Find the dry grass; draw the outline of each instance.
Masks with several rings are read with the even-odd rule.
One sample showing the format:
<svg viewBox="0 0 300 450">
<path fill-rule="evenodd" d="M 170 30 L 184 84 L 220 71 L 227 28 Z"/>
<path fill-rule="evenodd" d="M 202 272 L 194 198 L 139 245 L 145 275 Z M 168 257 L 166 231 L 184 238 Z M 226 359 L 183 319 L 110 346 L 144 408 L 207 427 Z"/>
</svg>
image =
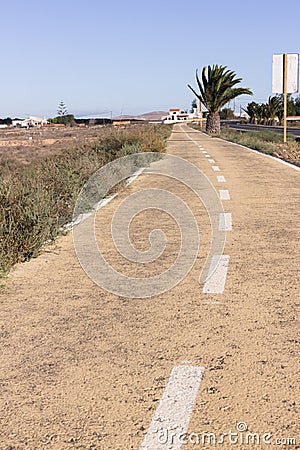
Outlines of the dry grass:
<svg viewBox="0 0 300 450">
<path fill-rule="evenodd" d="M 73 127 L 51 128 L 44 127 L 37 129 L 8 129 L 0 130 L 0 163 L 9 161 L 14 163 L 28 165 L 34 162 L 59 153 L 78 146 L 88 145 L 98 140 L 105 133 L 104 128 L 100 126 L 94 127 Z"/>
<path fill-rule="evenodd" d="M 240 131 L 231 129 L 226 127 L 222 127 L 220 137 L 230 141 L 244 145 L 248 147 L 279 158 L 296 165 L 300 166 L 300 147 L 294 135 L 288 135 L 288 141 L 285 145 L 282 141 L 283 139 L 282 134 L 270 130 L 254 131 Z"/>
<path fill-rule="evenodd" d="M 223 126 L 221 129 L 220 135 L 218 136 L 226 140 L 240 144 L 250 148 L 279 158 L 298 166 L 300 166 L 300 147 L 294 135 L 288 133 L 288 142 L 284 145 L 282 134 L 270 130 L 254 131 L 243 131 L 231 129 L 227 126 Z M 196 125 L 192 125 L 193 128 L 203 131 Z"/>
<path fill-rule="evenodd" d="M 170 132 L 169 127 L 144 125 L 125 129 L 102 128 L 92 140 L 76 146 L 72 140 L 72 146 L 66 145 L 67 149 L 62 152 L 60 145 L 52 155 L 38 156 L 28 148 L 25 159 L 2 155 L 0 166 L 1 179 L 0 184 L 0 275 L 8 272 L 11 266 L 17 262 L 27 260 L 38 254 L 41 247 L 46 241 L 53 240 L 61 231 L 61 227 L 71 219 L 75 201 L 84 183 L 98 168 L 119 157 L 136 152 L 164 152 L 166 140 Z"/>
</svg>

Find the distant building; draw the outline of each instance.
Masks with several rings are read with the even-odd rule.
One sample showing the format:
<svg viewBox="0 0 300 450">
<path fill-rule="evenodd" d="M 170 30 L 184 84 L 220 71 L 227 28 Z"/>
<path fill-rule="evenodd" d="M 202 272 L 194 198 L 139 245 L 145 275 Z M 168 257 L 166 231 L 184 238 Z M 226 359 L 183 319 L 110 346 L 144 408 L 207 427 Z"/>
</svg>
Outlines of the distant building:
<svg viewBox="0 0 300 450">
<path fill-rule="evenodd" d="M 170 108 L 169 111 L 169 115 L 165 117 L 164 116 L 163 123 L 167 124 L 171 124 L 181 122 L 185 122 L 192 121 L 200 118 L 199 117 L 197 110 L 197 108 L 194 108 L 192 113 L 187 113 L 182 111 L 178 108 Z"/>
<path fill-rule="evenodd" d="M 289 121 L 300 121 L 300 116 L 288 116 L 287 119 Z"/>
<path fill-rule="evenodd" d="M 33 116 L 29 116 L 28 118 L 21 120 L 13 120 L 12 122 L 12 126 L 17 127 L 27 128 L 32 127 L 40 127 L 47 124 L 48 122 L 45 118 L 41 118 Z"/>
</svg>

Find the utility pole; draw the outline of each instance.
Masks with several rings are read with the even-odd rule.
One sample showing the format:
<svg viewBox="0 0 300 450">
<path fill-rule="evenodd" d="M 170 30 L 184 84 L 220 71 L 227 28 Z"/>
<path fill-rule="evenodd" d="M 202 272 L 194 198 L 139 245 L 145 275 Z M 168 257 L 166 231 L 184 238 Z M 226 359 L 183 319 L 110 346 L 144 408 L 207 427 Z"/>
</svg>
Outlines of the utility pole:
<svg viewBox="0 0 300 450">
<path fill-rule="evenodd" d="M 284 110 L 284 143 L 288 142 L 287 141 L 287 54 L 283 54 L 283 90 Z"/>
</svg>

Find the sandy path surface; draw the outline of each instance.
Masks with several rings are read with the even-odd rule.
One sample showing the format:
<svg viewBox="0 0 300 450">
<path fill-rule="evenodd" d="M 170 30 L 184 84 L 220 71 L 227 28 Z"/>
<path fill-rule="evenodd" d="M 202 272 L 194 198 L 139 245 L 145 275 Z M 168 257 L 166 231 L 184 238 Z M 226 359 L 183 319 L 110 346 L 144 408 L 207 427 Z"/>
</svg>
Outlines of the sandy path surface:
<svg viewBox="0 0 300 450">
<path fill-rule="evenodd" d="M 278 448 L 300 448 L 299 427 L 299 374 L 299 330 L 297 322 L 299 303 L 299 213 L 300 199 L 299 172 L 270 159 L 225 142 L 210 138 L 183 125 L 176 125 L 168 145 L 168 153 L 182 157 L 196 165 L 211 181 L 215 188 L 229 190 L 231 199 L 223 202 L 224 210 L 232 214 L 232 230 L 227 233 L 224 254 L 231 256 L 223 294 L 204 294 L 198 280 L 209 246 L 210 235 L 209 218 L 203 205 L 193 193 L 179 182 L 154 174 L 144 174 L 97 214 L 96 234 L 105 256 L 116 269 L 129 275 L 147 277 L 167 269 L 177 256 L 181 233 L 169 214 L 151 210 L 140 214 L 132 222 L 131 235 L 134 245 L 141 250 L 147 249 L 149 231 L 162 227 L 168 239 L 168 244 L 162 256 L 156 261 L 146 264 L 129 263 L 116 252 L 110 234 L 111 219 L 115 209 L 128 195 L 143 189 L 155 187 L 172 192 L 182 198 L 189 206 L 199 226 L 201 243 L 198 256 L 190 273 L 173 289 L 149 299 L 130 299 L 106 292 L 86 276 L 76 256 L 71 233 L 61 238 L 38 258 L 15 268 L 0 291 L 0 340 L 1 344 L 0 401 L 0 450 L 47 449 L 91 449 L 116 450 L 139 449 L 163 394 L 174 366 L 204 367 L 204 373 L 189 422 L 188 442 L 199 437 L 200 444 L 187 443 L 182 448 L 214 448 L 207 440 L 201 443 L 203 433 L 214 433 L 219 442 L 218 447 L 227 449 L 268 448 L 261 440 L 264 433 L 273 435 L 266 439 Z M 247 423 L 248 431 L 259 434 L 260 444 L 241 442 L 246 433 L 238 433 L 238 443 L 230 443 L 226 435 L 222 444 L 221 434 L 236 432 L 237 423 Z M 296 439 L 297 443 L 290 446 L 284 445 L 287 438 Z M 169 443 L 151 448 L 180 448 Z M 216 175 L 224 175 L 226 182 L 218 183 Z M 211 158 L 200 151 L 198 144 L 202 145 Z M 212 170 L 212 164 L 220 167 L 219 173 Z"/>
</svg>

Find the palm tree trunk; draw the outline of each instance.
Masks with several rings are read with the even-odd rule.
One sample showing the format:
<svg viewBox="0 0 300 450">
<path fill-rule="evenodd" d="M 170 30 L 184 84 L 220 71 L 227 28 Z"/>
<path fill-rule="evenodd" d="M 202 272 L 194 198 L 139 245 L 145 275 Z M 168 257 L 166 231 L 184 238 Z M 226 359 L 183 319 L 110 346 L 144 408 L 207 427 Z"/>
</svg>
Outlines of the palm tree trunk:
<svg viewBox="0 0 300 450">
<path fill-rule="evenodd" d="M 218 112 L 209 112 L 207 117 L 206 126 L 206 132 L 214 134 L 219 134 L 220 132 L 220 117 Z"/>
</svg>

